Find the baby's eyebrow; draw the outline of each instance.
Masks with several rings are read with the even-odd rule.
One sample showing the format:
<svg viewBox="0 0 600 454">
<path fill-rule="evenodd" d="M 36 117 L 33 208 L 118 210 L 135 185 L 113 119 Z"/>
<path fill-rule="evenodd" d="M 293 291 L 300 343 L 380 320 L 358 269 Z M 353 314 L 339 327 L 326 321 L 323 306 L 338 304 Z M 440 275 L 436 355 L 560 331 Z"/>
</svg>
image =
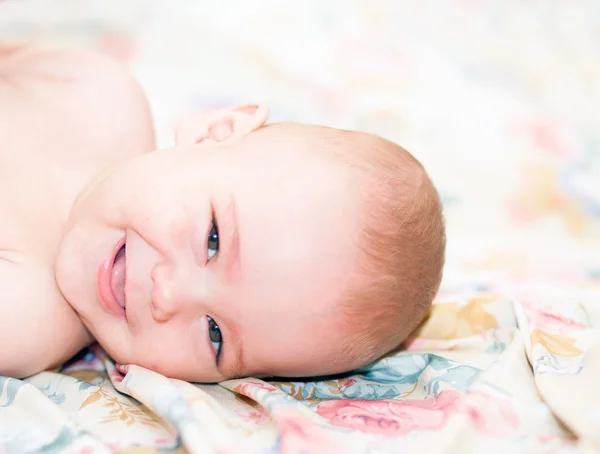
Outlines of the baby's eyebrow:
<svg viewBox="0 0 600 454">
<path fill-rule="evenodd" d="M 243 345 L 237 328 L 233 322 L 228 324 L 229 329 L 228 330 L 229 338 L 226 343 L 223 344 L 223 349 L 228 351 L 222 353 L 230 353 L 227 355 L 222 355 L 229 360 L 225 362 L 222 362 L 224 371 L 224 375 L 226 379 L 236 378 L 242 376 L 245 367 L 243 349 Z"/>
<path fill-rule="evenodd" d="M 229 201 L 223 213 L 224 221 L 226 226 L 224 238 L 225 247 L 224 268 L 226 282 L 230 283 L 235 280 L 240 271 L 240 238 L 237 205 L 233 194 L 229 196 Z M 223 353 L 221 361 L 225 373 L 226 378 L 240 377 L 244 370 L 243 347 L 237 326 L 233 320 L 229 319 L 226 322 L 228 336 L 223 345 Z"/>
<path fill-rule="evenodd" d="M 237 205 L 232 195 L 225 211 L 225 215 L 227 224 L 226 246 L 225 274 L 228 282 L 234 280 L 239 271 L 240 261 L 239 253 L 240 247 L 239 228 L 237 212 Z"/>
</svg>

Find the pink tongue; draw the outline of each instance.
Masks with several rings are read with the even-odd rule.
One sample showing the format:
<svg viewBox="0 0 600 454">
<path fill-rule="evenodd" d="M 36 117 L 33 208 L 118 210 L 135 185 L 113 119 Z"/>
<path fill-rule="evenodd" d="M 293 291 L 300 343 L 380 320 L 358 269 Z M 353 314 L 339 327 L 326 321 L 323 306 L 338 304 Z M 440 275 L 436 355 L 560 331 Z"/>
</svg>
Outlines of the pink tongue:
<svg viewBox="0 0 600 454">
<path fill-rule="evenodd" d="M 125 306 L 125 301 L 124 288 L 126 276 L 125 261 L 125 249 L 122 249 L 117 255 L 113 268 L 112 273 L 111 284 L 111 288 L 116 299 L 120 306 L 124 308 Z"/>
</svg>

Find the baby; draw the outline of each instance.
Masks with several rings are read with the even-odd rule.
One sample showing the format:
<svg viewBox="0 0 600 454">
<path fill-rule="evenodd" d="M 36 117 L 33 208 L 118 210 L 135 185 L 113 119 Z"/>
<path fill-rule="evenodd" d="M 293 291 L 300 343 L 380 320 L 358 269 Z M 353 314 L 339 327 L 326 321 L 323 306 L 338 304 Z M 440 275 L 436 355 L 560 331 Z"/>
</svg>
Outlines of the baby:
<svg viewBox="0 0 600 454">
<path fill-rule="evenodd" d="M 119 365 L 136 364 L 175 378 L 201 382 L 213 382 L 241 376 L 310 376 L 344 372 L 366 364 L 399 346 L 426 316 L 441 279 L 446 244 L 440 199 L 422 166 L 409 153 L 393 143 L 368 134 L 297 124 L 267 124 L 269 113 L 264 105 L 252 104 L 212 112 L 187 120 L 177 129 L 175 148 L 155 151 L 153 128 L 147 103 L 137 84 L 116 64 L 102 57 L 27 45 L 0 45 L 0 176 L 2 219 L 0 223 L 0 294 L 4 314 L 0 320 L 0 374 L 22 377 L 59 364 L 96 339 Z"/>
</svg>

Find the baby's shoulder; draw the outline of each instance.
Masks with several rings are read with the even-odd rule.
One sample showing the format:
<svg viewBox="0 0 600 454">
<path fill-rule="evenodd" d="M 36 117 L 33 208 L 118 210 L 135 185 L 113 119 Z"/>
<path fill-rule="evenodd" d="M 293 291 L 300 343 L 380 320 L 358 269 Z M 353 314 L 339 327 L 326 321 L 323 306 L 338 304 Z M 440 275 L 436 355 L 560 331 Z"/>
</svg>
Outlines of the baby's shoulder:
<svg viewBox="0 0 600 454">
<path fill-rule="evenodd" d="M 101 53 L 71 49 L 63 49 L 48 45 L 34 43 L 8 44 L 0 42 L 0 82 L 9 90 L 26 94 L 28 99 L 39 97 L 47 105 L 49 100 L 54 108 L 71 106 L 74 112 L 84 115 L 118 116 L 121 121 L 131 122 L 140 117 L 145 121 L 149 120 L 149 110 L 147 100 L 138 83 L 125 65 Z"/>
<path fill-rule="evenodd" d="M 124 65 L 102 54 L 35 44 L 8 45 L 0 43 L 0 123 L 11 123 L 11 129 L 24 133 L 14 139 L 30 145 L 34 137 L 48 136 L 46 142 L 68 157 L 69 153 L 100 153 L 110 161 L 112 153 L 120 153 L 132 151 L 151 151 L 154 147 L 154 131 L 149 105 L 140 85 Z M 0 126 L 0 136 L 12 133 Z"/>
<path fill-rule="evenodd" d="M 36 83 L 43 80 L 49 83 L 75 84 L 82 85 L 97 83 L 108 84 L 122 83 L 130 77 L 128 72 L 122 65 L 110 58 L 101 54 L 92 52 L 86 52 L 70 49 L 64 49 L 38 43 L 0 43 L 0 73 L 5 81 L 17 84 L 32 82 L 34 78 Z"/>
</svg>

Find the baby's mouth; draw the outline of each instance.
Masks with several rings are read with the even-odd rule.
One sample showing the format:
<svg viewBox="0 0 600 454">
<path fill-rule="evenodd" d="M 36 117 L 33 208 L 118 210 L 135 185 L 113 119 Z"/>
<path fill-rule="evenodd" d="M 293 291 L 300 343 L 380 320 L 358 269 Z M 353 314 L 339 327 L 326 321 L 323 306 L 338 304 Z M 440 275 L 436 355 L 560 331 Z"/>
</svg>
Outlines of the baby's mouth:
<svg viewBox="0 0 600 454">
<path fill-rule="evenodd" d="M 126 244 L 124 243 L 116 254 L 112 269 L 111 284 L 111 288 L 114 296 L 119 305 L 124 309 L 126 305 L 125 298 L 126 262 Z"/>
</svg>

